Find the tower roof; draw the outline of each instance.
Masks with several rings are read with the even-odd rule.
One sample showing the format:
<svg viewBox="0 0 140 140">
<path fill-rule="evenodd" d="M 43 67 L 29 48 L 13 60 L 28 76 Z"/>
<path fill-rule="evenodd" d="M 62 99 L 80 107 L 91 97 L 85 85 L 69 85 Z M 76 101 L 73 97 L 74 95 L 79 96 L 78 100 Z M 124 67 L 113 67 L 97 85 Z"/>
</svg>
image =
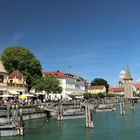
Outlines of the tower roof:
<svg viewBox="0 0 140 140">
<path fill-rule="evenodd" d="M 0 58 L 0 72 L 3 73 L 7 73 L 7 72 Z"/>
<path fill-rule="evenodd" d="M 125 73 L 124 80 L 133 80 L 133 78 L 132 77 L 129 69 L 127 65 L 127 67 Z"/>
<path fill-rule="evenodd" d="M 19 79 L 24 78 L 23 74 L 18 70 L 16 70 L 12 72 L 9 76 L 10 79 L 15 78 L 16 77 L 17 78 L 21 78 Z"/>
</svg>

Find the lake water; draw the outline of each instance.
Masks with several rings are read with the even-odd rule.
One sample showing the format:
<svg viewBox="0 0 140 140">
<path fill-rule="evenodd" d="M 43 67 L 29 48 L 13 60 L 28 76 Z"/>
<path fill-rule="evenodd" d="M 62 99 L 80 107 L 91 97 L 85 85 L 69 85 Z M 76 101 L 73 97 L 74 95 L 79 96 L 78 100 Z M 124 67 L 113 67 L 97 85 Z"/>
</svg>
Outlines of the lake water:
<svg viewBox="0 0 140 140">
<path fill-rule="evenodd" d="M 85 127 L 85 119 L 66 120 L 62 121 L 58 121 L 55 119 L 50 119 L 47 123 L 44 119 L 38 120 L 34 120 L 26 122 L 26 125 L 25 134 L 23 137 L 19 136 L 11 137 L 1 137 L 0 140 L 139 140 L 140 138 L 140 104 L 136 104 L 135 109 L 131 109 L 129 105 L 126 108 L 126 113 L 124 116 L 120 115 L 119 108 L 119 106 L 115 112 L 106 112 L 94 113 L 94 129 L 89 129 Z"/>
</svg>

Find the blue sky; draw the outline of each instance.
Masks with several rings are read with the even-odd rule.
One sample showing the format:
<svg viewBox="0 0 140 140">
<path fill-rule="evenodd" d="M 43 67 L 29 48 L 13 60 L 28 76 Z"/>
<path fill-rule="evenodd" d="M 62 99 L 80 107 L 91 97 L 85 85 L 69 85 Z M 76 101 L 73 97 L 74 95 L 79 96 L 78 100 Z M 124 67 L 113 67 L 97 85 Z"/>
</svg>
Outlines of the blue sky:
<svg viewBox="0 0 140 140">
<path fill-rule="evenodd" d="M 100 77 L 106 79 L 111 84 L 117 84 L 119 80 L 119 74 L 121 70 L 125 70 L 127 63 L 134 79 L 134 82 L 140 78 L 140 7 L 140 0 L 0 0 L 0 53 L 6 46 L 19 45 L 29 48 L 36 56 L 40 61 L 44 71 L 56 71 L 58 70 L 79 75 L 88 80 L 89 82 L 95 78 Z"/>
</svg>

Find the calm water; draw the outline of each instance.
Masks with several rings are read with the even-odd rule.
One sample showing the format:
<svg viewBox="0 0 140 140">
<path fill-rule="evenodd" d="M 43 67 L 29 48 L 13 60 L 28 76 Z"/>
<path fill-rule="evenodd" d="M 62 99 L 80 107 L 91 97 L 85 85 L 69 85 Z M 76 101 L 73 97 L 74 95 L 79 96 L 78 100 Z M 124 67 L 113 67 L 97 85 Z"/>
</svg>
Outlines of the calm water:
<svg viewBox="0 0 140 140">
<path fill-rule="evenodd" d="M 137 104 L 134 110 L 127 106 L 126 114 L 125 116 L 121 116 L 118 107 L 116 112 L 106 112 L 94 113 L 94 124 L 95 128 L 93 129 L 89 129 L 85 128 L 85 119 L 66 120 L 61 122 L 54 120 L 56 119 L 50 119 L 47 123 L 46 121 L 44 125 L 41 129 L 41 127 L 44 122 L 44 119 L 40 120 L 28 121 L 26 125 L 25 136 L 23 137 L 16 136 L 14 137 L 6 137 L 0 138 L 0 140 L 139 140 L 140 138 L 140 104 Z"/>
</svg>

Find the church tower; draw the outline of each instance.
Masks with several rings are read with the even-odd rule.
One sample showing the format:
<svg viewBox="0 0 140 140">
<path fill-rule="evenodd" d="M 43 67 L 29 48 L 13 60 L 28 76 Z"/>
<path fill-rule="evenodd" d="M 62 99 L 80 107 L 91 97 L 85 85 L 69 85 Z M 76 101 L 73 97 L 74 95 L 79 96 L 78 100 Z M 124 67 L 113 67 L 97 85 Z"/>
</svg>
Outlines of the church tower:
<svg viewBox="0 0 140 140">
<path fill-rule="evenodd" d="M 133 87 L 132 82 L 133 78 L 132 77 L 129 69 L 127 65 L 127 67 L 125 73 L 124 80 L 123 78 L 124 83 L 123 81 L 124 89 L 124 97 L 129 98 L 133 97 L 133 89 L 132 85 Z"/>
</svg>

